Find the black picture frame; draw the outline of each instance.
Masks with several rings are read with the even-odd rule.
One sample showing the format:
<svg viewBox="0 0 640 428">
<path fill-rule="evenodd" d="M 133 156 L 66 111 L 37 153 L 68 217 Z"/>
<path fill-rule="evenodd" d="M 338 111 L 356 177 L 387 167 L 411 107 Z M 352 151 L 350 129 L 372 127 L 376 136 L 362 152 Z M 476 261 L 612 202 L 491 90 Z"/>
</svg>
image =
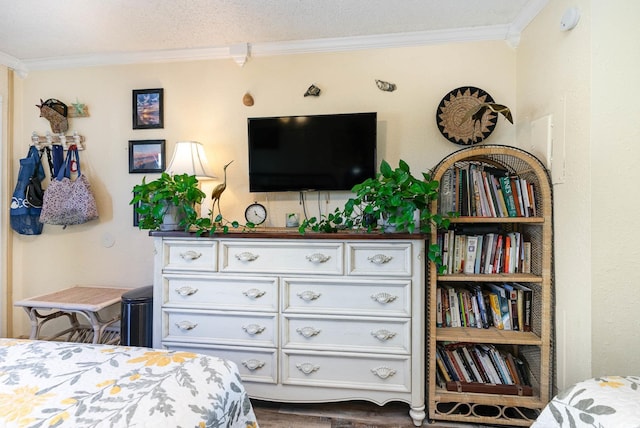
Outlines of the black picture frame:
<svg viewBox="0 0 640 428">
<path fill-rule="evenodd" d="M 154 89 L 138 89 L 132 91 L 132 103 L 133 129 L 155 129 L 164 127 L 163 88 L 156 88 Z"/>
<path fill-rule="evenodd" d="M 137 208 L 140 206 L 140 202 L 138 202 L 132 205 L 133 209 L 133 227 L 139 227 L 140 214 L 137 212 Z"/>
<path fill-rule="evenodd" d="M 166 158 L 165 140 L 129 140 L 129 173 L 160 173 L 165 170 Z"/>
</svg>

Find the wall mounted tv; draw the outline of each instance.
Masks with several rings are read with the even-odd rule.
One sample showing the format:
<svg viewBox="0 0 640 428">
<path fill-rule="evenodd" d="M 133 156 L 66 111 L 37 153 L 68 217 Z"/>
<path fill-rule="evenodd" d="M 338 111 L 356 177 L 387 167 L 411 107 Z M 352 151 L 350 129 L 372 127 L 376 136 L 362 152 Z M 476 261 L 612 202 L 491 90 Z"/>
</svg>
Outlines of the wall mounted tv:
<svg viewBox="0 0 640 428">
<path fill-rule="evenodd" d="M 375 112 L 273 117 L 248 118 L 249 187 L 251 192 L 314 191 L 349 191 L 356 184 L 375 176 L 377 167 L 376 158 L 377 116 Z"/>
</svg>

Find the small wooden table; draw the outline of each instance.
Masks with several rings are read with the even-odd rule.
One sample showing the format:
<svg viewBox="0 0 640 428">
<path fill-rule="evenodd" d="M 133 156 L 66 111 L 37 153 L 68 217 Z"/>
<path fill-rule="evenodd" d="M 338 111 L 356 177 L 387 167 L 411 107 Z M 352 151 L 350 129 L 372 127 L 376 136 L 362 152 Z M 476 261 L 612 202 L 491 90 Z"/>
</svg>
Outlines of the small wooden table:
<svg viewBox="0 0 640 428">
<path fill-rule="evenodd" d="M 85 287 L 79 286 L 65 289 L 52 293 L 38 296 L 15 302 L 14 305 L 23 307 L 30 319 L 31 323 L 30 339 L 52 340 L 69 334 L 66 340 L 76 342 L 113 344 L 119 342 L 119 332 L 113 330 L 109 332 L 104 331 L 109 327 L 120 320 L 120 312 L 107 321 L 100 318 L 99 311 L 120 303 L 122 294 L 130 289 L 122 288 L 94 287 Z M 61 316 L 69 317 L 71 327 L 47 337 L 40 339 L 40 331 L 45 323 Z M 82 314 L 90 322 L 90 327 L 83 326 L 78 322 L 77 314 Z M 47 314 L 41 313 L 44 311 L 54 311 Z"/>
</svg>

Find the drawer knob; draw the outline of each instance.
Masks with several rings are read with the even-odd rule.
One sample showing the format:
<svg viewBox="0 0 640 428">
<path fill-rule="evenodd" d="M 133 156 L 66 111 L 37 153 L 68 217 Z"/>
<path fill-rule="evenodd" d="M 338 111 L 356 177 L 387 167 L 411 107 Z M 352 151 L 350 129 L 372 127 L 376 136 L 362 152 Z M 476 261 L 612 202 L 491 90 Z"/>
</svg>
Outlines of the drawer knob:
<svg viewBox="0 0 640 428">
<path fill-rule="evenodd" d="M 198 291 L 198 290 L 199 289 L 188 286 L 183 286 L 174 290 L 180 295 L 183 296 L 190 296 L 194 294 Z"/>
<path fill-rule="evenodd" d="M 296 368 L 305 374 L 310 374 L 319 370 L 320 368 L 321 367 L 310 363 L 301 363 L 303 364 L 298 364 L 297 363 Z"/>
<path fill-rule="evenodd" d="M 301 328 L 297 328 L 296 331 L 297 332 L 301 335 L 306 338 L 309 338 L 317 335 L 322 331 L 311 327 L 305 327 Z"/>
<path fill-rule="evenodd" d="M 327 262 L 331 257 L 330 256 L 319 253 L 313 253 L 315 254 L 308 255 L 307 254 L 306 259 L 312 263 L 316 264 L 323 263 Z"/>
<path fill-rule="evenodd" d="M 263 361 L 258 360 L 254 359 L 248 359 L 250 360 L 246 360 L 242 361 L 243 366 L 245 366 L 248 370 L 253 371 L 254 371 L 261 368 L 265 366 L 265 362 Z"/>
<path fill-rule="evenodd" d="M 311 291 L 307 290 L 297 294 L 297 296 L 303 300 L 308 302 L 310 301 L 317 300 L 321 295 L 322 294 Z"/>
<path fill-rule="evenodd" d="M 267 293 L 264 291 L 253 288 L 251 289 L 243 292 L 244 295 L 252 299 L 256 299 L 261 297 L 265 295 Z"/>
<path fill-rule="evenodd" d="M 382 379 L 386 379 L 396 374 L 396 370 L 383 366 L 377 368 L 371 369 L 371 372 L 377 376 Z"/>
<path fill-rule="evenodd" d="M 176 325 L 180 330 L 187 331 L 192 330 L 197 327 L 197 323 L 193 323 L 189 321 L 179 321 L 181 322 L 177 322 Z"/>
<path fill-rule="evenodd" d="M 383 292 L 375 294 L 370 296 L 372 299 L 380 303 L 390 303 L 396 300 L 397 296 L 392 295 L 388 293 Z"/>
<path fill-rule="evenodd" d="M 237 259 L 242 262 L 251 262 L 256 260 L 259 256 L 259 255 L 248 252 L 243 252 L 235 255 L 236 259 Z"/>
<path fill-rule="evenodd" d="M 199 259 L 202 255 L 203 254 L 192 250 L 188 250 L 188 251 L 181 253 L 180 252 L 180 257 L 184 260 L 186 261 L 190 261 Z"/>
<path fill-rule="evenodd" d="M 242 327 L 243 330 L 250 335 L 254 335 L 262 333 L 265 329 L 265 328 L 266 327 L 255 324 L 251 324 Z"/>
<path fill-rule="evenodd" d="M 396 334 L 397 333 L 383 329 L 376 331 L 372 331 L 371 333 L 374 337 L 382 342 L 389 340 L 396 336 Z"/>
<path fill-rule="evenodd" d="M 378 265 L 382 265 L 387 263 L 393 259 L 391 258 L 393 257 L 382 254 L 376 254 L 376 255 L 369 257 L 368 258 L 369 261 L 374 264 Z"/>
</svg>

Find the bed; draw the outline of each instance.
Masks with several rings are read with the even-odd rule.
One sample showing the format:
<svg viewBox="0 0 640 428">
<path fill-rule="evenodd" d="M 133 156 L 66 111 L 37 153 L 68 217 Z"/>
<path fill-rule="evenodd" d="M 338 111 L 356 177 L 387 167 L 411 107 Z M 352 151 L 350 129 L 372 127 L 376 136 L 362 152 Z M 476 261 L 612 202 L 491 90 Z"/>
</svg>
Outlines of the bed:
<svg viewBox="0 0 640 428">
<path fill-rule="evenodd" d="M 155 427 L 205 427 L 250 428 L 258 427 L 250 401 L 240 379 L 236 365 L 228 360 L 187 352 L 159 350 L 147 348 L 0 338 L 0 427 Z"/>
<path fill-rule="evenodd" d="M 636 428 L 640 427 L 640 376 L 607 376 L 582 381 L 565 390 L 554 397 L 543 410 L 532 426 L 536 428 L 563 427 L 571 427 Z"/>
</svg>

